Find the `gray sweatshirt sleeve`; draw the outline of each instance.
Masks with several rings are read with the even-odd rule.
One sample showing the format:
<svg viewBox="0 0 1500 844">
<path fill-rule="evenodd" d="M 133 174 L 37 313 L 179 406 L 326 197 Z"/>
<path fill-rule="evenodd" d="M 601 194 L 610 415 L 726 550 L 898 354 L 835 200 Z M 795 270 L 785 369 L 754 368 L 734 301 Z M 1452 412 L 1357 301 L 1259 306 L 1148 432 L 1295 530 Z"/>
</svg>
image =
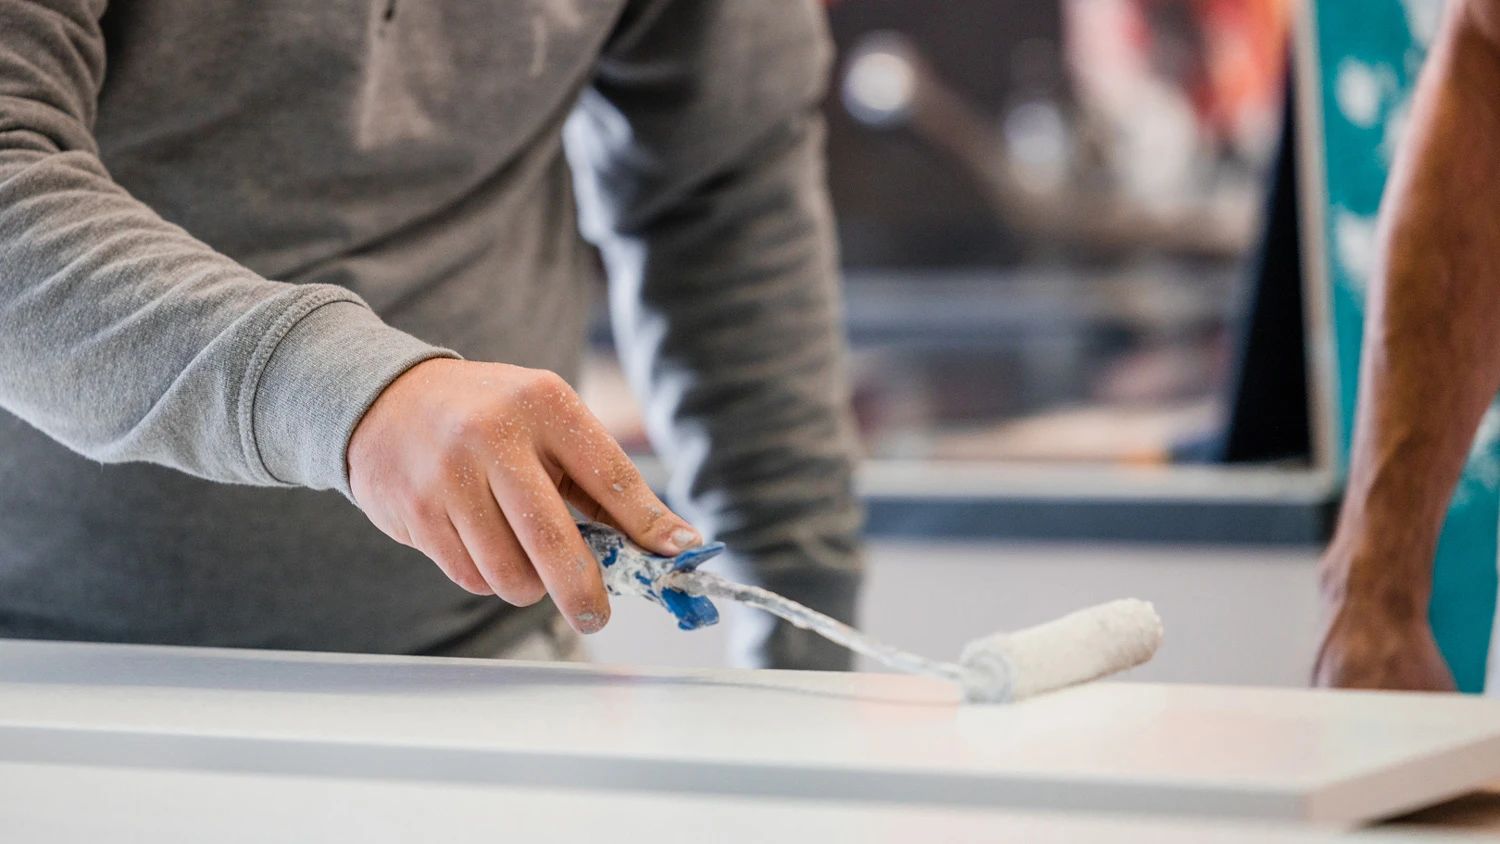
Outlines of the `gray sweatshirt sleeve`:
<svg viewBox="0 0 1500 844">
<path fill-rule="evenodd" d="M 113 183 L 101 162 L 91 131 L 106 58 L 98 22 L 105 0 L 0 0 L 0 405 L 86 457 L 107 462 L 150 461 L 222 482 L 337 488 L 348 494 L 344 453 L 352 428 L 383 387 L 415 362 L 445 353 L 383 324 L 355 295 L 337 286 L 284 284 L 263 279 L 165 221 Z"/>
<path fill-rule="evenodd" d="M 822 162 L 823 130 L 818 110 L 832 53 L 822 11 L 811 0 L 648 0 L 629 5 L 565 134 L 575 172 L 584 231 L 602 250 L 609 275 L 614 328 L 626 370 L 646 408 L 647 424 L 657 451 L 672 466 L 671 500 L 683 515 L 730 546 L 739 574 L 847 621 L 853 614 L 861 564 L 858 535 L 863 515 L 851 487 L 856 450 L 848 408 L 836 248 Z M 732 635 L 735 662 L 793 668 L 847 667 L 847 653 L 791 626 L 747 619 Z"/>
</svg>

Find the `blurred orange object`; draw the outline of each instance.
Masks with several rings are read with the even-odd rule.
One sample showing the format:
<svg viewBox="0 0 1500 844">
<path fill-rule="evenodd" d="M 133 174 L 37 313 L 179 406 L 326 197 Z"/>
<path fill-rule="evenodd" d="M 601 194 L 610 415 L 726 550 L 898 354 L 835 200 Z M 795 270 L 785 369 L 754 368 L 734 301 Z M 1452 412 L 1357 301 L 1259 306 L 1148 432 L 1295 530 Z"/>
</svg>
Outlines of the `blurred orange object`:
<svg viewBox="0 0 1500 844">
<path fill-rule="evenodd" d="M 1274 121 L 1282 91 L 1290 12 L 1289 0 L 1194 0 L 1206 40 L 1207 92 L 1202 101 L 1202 118 L 1219 137 L 1238 137 L 1250 132 L 1272 131 L 1268 124 Z M 1268 125 L 1245 125 L 1246 120 Z"/>
<path fill-rule="evenodd" d="M 1290 0 L 1063 0 L 1068 17 L 1067 50 L 1075 74 L 1084 87 L 1107 88 L 1119 74 L 1149 72 L 1180 88 L 1192 104 L 1205 138 L 1253 153 L 1270 142 L 1275 130 L 1288 46 Z"/>
</svg>

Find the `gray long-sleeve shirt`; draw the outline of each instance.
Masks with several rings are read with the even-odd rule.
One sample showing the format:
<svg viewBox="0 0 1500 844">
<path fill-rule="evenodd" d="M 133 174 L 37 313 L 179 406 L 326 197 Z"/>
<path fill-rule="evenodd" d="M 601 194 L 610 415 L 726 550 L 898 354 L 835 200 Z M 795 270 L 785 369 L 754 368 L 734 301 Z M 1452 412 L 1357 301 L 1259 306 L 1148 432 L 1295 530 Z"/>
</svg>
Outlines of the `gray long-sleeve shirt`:
<svg viewBox="0 0 1500 844">
<path fill-rule="evenodd" d="M 821 129 L 815 110 L 830 57 L 819 11 L 806 0 L 135 0 L 0 0 L 0 598 L 0 635 L 391 652 L 484 653 L 538 622 L 538 615 L 462 592 L 420 555 L 385 539 L 347 500 L 344 452 L 354 425 L 382 388 L 413 363 L 448 352 L 574 374 L 582 346 L 592 262 L 577 222 L 605 255 L 622 358 L 645 399 L 654 444 L 674 467 L 673 503 L 772 588 L 848 616 L 857 579 L 859 511 L 851 493 L 852 439 L 844 404 L 834 246 L 820 163 Z M 769 650 L 782 665 L 833 664 L 839 657 L 779 628 Z"/>
</svg>

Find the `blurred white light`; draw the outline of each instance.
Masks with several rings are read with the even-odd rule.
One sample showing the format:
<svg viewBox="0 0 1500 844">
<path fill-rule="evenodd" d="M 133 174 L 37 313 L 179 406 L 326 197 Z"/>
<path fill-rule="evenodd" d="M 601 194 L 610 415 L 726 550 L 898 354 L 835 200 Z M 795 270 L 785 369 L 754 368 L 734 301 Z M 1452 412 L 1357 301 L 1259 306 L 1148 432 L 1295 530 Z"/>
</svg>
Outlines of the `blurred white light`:
<svg viewBox="0 0 1500 844">
<path fill-rule="evenodd" d="M 872 125 L 889 125 L 903 121 L 909 113 L 917 85 L 916 71 L 901 44 L 887 38 L 870 38 L 855 51 L 849 62 L 842 86 L 842 99 L 850 114 L 861 122 Z"/>
<path fill-rule="evenodd" d="M 1071 135 L 1066 122 L 1057 106 L 1049 101 L 1030 101 L 1015 107 L 1004 117 L 1003 128 L 1008 152 L 1018 179 L 1029 189 L 1040 192 L 1050 192 L 1060 190 L 1067 177 L 1072 156 Z"/>
<path fill-rule="evenodd" d="M 1410 32 L 1413 38 L 1424 47 L 1430 46 L 1440 26 L 1443 7 L 1443 0 L 1402 0 Z"/>
<path fill-rule="evenodd" d="M 1362 299 L 1373 271 L 1376 258 L 1377 242 L 1377 231 L 1376 220 L 1372 217 L 1357 214 L 1336 206 L 1333 211 L 1335 254 L 1345 271 L 1349 291 Z"/>
<path fill-rule="evenodd" d="M 1383 95 L 1381 81 L 1375 70 L 1368 65 L 1353 59 L 1345 59 L 1338 67 L 1335 83 L 1335 98 L 1341 113 L 1356 126 L 1367 129 L 1373 127 L 1379 118 Z"/>
</svg>

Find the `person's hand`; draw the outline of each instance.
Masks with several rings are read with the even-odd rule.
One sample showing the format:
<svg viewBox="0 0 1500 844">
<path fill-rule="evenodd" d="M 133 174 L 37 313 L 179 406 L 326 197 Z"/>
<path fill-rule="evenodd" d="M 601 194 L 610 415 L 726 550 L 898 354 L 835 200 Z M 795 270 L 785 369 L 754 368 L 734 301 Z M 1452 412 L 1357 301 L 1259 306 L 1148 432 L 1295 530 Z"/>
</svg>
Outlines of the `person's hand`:
<svg viewBox="0 0 1500 844">
<path fill-rule="evenodd" d="M 1314 668 L 1314 683 L 1321 687 L 1451 692 L 1456 690 L 1455 680 L 1439 650 L 1430 627 L 1426 622 L 1395 621 L 1368 607 L 1351 606 L 1347 601 L 1337 612 L 1322 641 Z"/>
<path fill-rule="evenodd" d="M 475 594 L 493 594 L 519 607 L 533 604 L 549 593 L 572 628 L 587 634 L 601 629 L 609 618 L 609 603 L 596 560 L 584 542 L 565 503 L 571 503 L 587 517 L 615 525 L 641 546 L 669 558 L 703 543 L 700 534 L 658 500 L 623 451 L 560 376 L 547 372 L 499 364 L 437 359 L 419 364 L 388 385 L 357 425 L 347 450 L 351 489 L 362 511 L 387 535 L 426 554 L 458 585 Z"/>
<path fill-rule="evenodd" d="M 1348 577 L 1352 556 L 1334 547 L 1323 562 L 1326 626 L 1313 670 L 1313 684 L 1323 687 L 1447 692 L 1456 690 L 1456 682 L 1437 645 L 1427 615 L 1426 602 L 1421 595 L 1407 595 L 1387 589 L 1381 594 L 1349 590 Z"/>
</svg>

